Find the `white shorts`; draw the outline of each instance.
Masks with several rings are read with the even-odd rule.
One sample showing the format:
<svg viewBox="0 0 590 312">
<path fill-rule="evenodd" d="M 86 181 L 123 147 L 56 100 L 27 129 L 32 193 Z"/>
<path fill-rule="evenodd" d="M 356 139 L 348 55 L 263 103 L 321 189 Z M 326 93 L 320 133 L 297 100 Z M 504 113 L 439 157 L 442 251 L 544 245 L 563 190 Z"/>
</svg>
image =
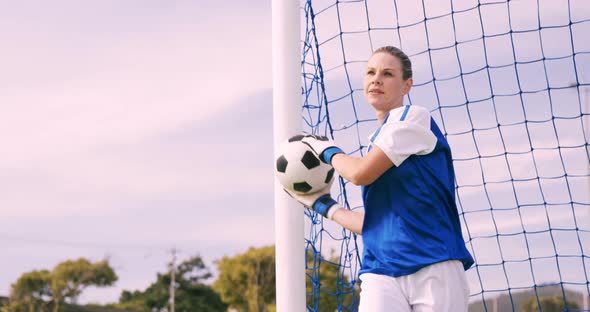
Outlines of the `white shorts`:
<svg viewBox="0 0 590 312">
<path fill-rule="evenodd" d="M 379 312 L 383 311 L 410 312 L 468 312 L 468 305 L 469 289 L 464 268 L 460 261 L 453 260 L 438 263 L 425 267 L 413 274 L 399 277 L 394 277 L 369 273 L 360 274 L 361 286 L 359 312 Z"/>
</svg>

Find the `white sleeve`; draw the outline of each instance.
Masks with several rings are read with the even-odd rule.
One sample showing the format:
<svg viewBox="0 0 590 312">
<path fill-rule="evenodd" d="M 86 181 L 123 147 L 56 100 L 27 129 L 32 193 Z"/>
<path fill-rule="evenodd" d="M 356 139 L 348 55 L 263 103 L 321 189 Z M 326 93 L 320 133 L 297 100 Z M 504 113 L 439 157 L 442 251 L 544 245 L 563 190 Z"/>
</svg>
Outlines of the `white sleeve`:
<svg viewBox="0 0 590 312">
<path fill-rule="evenodd" d="M 400 166 L 404 160 L 414 154 L 419 155 L 423 155 L 428 154 L 433 151 L 438 140 L 430 128 L 431 118 L 429 111 L 421 106 L 408 106 L 404 106 L 391 111 L 386 123 L 381 128 L 373 143 L 381 149 L 396 166 Z"/>
</svg>

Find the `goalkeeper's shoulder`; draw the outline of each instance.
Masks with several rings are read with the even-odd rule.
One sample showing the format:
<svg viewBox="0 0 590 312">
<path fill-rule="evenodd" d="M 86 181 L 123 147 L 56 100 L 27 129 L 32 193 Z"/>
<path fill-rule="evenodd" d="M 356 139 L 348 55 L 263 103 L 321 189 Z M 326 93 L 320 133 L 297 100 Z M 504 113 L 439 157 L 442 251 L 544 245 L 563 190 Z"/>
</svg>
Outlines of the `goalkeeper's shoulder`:
<svg viewBox="0 0 590 312">
<path fill-rule="evenodd" d="M 406 123 L 415 123 L 424 126 L 428 125 L 430 123 L 431 115 L 430 111 L 425 107 L 417 105 L 405 105 L 392 110 L 385 124 L 397 124 L 401 122 Z"/>
</svg>

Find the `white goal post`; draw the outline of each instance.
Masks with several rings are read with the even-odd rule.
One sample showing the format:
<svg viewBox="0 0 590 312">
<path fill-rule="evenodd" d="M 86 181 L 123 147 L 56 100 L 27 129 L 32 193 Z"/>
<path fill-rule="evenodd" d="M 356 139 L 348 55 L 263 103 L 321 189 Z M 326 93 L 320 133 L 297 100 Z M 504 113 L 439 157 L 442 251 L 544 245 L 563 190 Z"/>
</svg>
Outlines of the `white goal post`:
<svg viewBox="0 0 590 312">
<path fill-rule="evenodd" d="M 273 76 L 273 118 L 274 146 L 275 152 L 280 143 L 289 137 L 301 131 L 301 79 L 300 72 L 301 68 L 300 29 L 299 0 L 272 0 L 272 54 Z M 275 220 L 276 289 L 276 308 L 278 312 L 305 311 L 306 307 L 305 278 L 304 217 L 302 208 L 283 191 L 278 181 L 275 179 L 274 190 Z"/>
</svg>

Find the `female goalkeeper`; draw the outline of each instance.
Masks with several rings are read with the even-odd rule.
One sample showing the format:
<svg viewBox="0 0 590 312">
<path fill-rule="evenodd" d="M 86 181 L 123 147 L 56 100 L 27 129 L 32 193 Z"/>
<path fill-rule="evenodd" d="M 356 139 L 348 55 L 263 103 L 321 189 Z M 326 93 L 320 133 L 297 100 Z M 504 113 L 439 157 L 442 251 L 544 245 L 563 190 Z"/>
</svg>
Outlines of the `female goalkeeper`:
<svg viewBox="0 0 590 312">
<path fill-rule="evenodd" d="M 419 311 L 454 312 L 467 311 L 469 290 L 465 272 L 474 262 L 463 241 L 455 198 L 454 171 L 450 147 L 428 110 L 417 105 L 403 106 L 403 97 L 409 92 L 413 82 L 411 64 L 407 55 L 397 47 L 386 46 L 375 51 L 368 62 L 364 80 L 364 94 L 369 104 L 374 108 L 380 126 L 370 137 L 368 152 L 361 158 L 348 156 L 325 137 L 306 136 L 301 140 L 310 146 L 324 162 L 331 164 L 344 179 L 361 186 L 365 212 L 361 213 L 342 208 L 330 197 L 329 188 L 317 194 L 303 196 L 291 194 L 297 200 L 357 234 L 362 234 L 364 247 L 360 273 L 361 289 L 359 312 L 397 311 Z"/>
</svg>

